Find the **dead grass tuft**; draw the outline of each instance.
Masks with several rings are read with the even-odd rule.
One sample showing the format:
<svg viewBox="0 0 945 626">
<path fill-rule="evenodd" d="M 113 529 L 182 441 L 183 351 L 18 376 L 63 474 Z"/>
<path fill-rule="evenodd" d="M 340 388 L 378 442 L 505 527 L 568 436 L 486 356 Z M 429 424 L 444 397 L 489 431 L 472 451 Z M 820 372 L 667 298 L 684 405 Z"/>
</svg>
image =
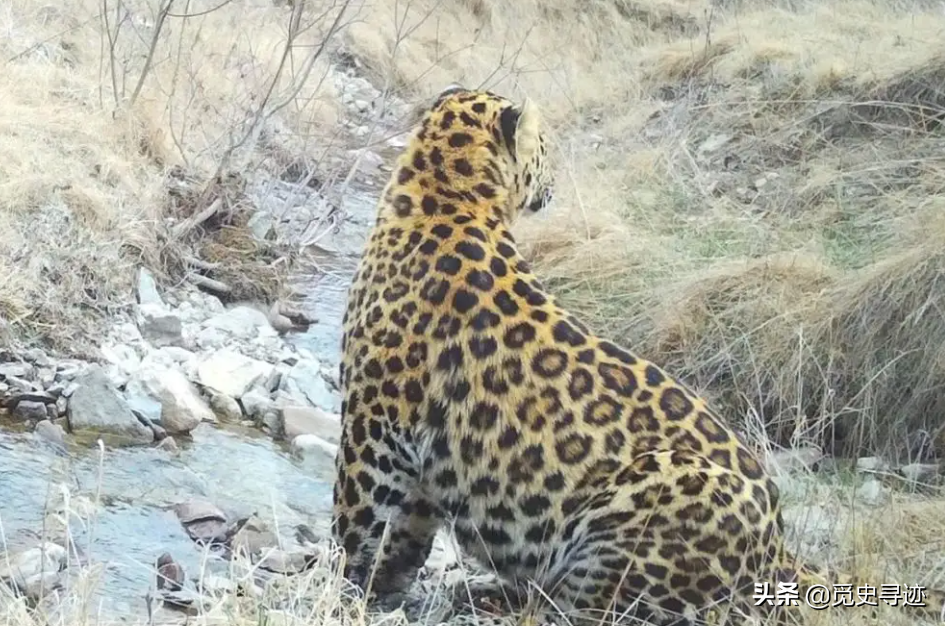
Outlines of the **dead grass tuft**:
<svg viewBox="0 0 945 626">
<path fill-rule="evenodd" d="M 237 173 L 221 175 L 203 183 L 178 168 L 169 175 L 169 200 L 166 213 L 176 221 L 163 248 L 159 264 L 173 275 L 189 275 L 191 279 L 215 294 L 225 303 L 245 301 L 273 302 L 283 296 L 298 251 L 276 241 L 257 237 L 250 222 L 259 209 L 246 192 L 246 179 Z"/>
<path fill-rule="evenodd" d="M 886 447 L 883 442 L 895 442 L 892 447 L 914 459 L 930 454 L 929 441 L 941 450 L 943 431 L 941 381 L 945 372 L 945 318 L 941 312 L 945 300 L 945 224 L 939 215 L 920 239 L 903 241 L 898 252 L 870 266 L 867 270 L 837 286 L 829 296 L 826 316 L 815 325 L 811 343 L 825 353 L 819 364 L 825 372 L 822 386 L 809 385 L 812 398 L 832 396 L 830 410 L 836 417 L 836 439 L 847 442 L 855 452 Z"/>
<path fill-rule="evenodd" d="M 742 418 L 754 412 L 764 417 L 770 436 L 783 446 L 812 440 L 838 454 L 868 455 L 880 451 L 904 463 L 928 458 L 930 441 L 941 446 L 941 396 L 938 383 L 943 374 L 945 331 L 941 307 L 945 300 L 942 278 L 945 267 L 945 241 L 941 228 L 930 228 L 922 241 L 903 242 L 904 251 L 855 272 L 840 272 L 815 257 L 789 255 L 715 266 L 669 286 L 639 324 L 641 344 L 664 364 L 700 389 L 709 391 Z"/>
<path fill-rule="evenodd" d="M 744 420 L 750 410 L 760 411 L 776 441 L 782 444 L 792 435 L 803 441 L 813 438 L 807 428 L 797 429 L 798 412 L 794 403 L 785 401 L 798 396 L 784 394 L 807 379 L 797 368 L 808 365 L 810 340 L 803 331 L 808 320 L 817 318 L 820 312 L 816 303 L 835 282 L 837 276 L 815 256 L 784 254 L 770 257 L 714 265 L 702 272 L 666 286 L 645 319 L 639 322 L 643 343 L 663 364 L 700 389 L 709 391 L 727 406 L 737 408 Z"/>
</svg>

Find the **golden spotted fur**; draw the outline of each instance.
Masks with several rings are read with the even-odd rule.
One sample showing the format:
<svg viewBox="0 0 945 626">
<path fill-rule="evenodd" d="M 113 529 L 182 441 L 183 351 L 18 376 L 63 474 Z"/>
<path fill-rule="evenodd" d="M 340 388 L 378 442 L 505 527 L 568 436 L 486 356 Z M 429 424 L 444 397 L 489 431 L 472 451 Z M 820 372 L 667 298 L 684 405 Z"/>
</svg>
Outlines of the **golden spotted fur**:
<svg viewBox="0 0 945 626">
<path fill-rule="evenodd" d="M 334 537 L 346 549 L 348 578 L 382 598 L 406 589 L 427 557 L 436 530 L 451 521 L 461 548 L 497 571 L 512 591 L 533 580 L 565 611 L 615 611 L 681 623 L 729 597 L 746 611 L 774 610 L 753 605 L 754 582 L 800 581 L 800 587 L 832 577 L 795 564 L 784 548 L 779 493 L 755 452 L 701 399 L 656 365 L 597 335 L 555 301 L 523 259 L 509 230 L 520 214 L 542 210 L 552 197 L 553 179 L 539 111 L 530 100 L 520 105 L 492 93 L 454 88 L 443 93 L 427 111 L 399 159 L 379 205 L 377 220 L 349 293 L 342 344 L 343 435 L 337 460 Z"/>
</svg>

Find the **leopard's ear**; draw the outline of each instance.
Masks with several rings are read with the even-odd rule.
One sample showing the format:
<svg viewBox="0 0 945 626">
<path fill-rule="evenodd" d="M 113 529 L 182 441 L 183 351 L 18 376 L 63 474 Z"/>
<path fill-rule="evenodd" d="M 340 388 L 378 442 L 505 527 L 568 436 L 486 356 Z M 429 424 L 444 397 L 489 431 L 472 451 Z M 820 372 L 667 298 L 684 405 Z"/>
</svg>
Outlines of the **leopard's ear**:
<svg viewBox="0 0 945 626">
<path fill-rule="evenodd" d="M 516 157 L 521 162 L 526 162 L 532 159 L 540 149 L 542 117 L 538 107 L 532 99 L 526 98 L 523 103 L 521 115 L 519 117 L 516 133 Z"/>
<path fill-rule="evenodd" d="M 541 114 L 536 104 L 530 98 L 526 98 L 521 105 L 511 105 L 502 110 L 500 117 L 500 122 L 503 138 L 509 151 L 518 162 L 525 162 L 533 158 L 540 146 Z"/>
</svg>

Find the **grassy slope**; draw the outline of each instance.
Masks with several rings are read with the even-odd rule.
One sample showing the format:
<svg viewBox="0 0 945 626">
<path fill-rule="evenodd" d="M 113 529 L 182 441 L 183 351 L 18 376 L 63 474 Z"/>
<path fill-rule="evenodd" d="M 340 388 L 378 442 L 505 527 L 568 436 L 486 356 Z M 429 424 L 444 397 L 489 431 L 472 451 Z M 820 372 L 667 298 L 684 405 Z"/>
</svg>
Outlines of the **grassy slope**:
<svg viewBox="0 0 945 626">
<path fill-rule="evenodd" d="M 729 3 L 587 0 L 581 12 L 563 0 L 376 0 L 357 8 L 342 37 L 378 83 L 417 103 L 454 80 L 538 99 L 554 129 L 561 172 L 556 213 L 520 226 L 521 237 L 549 285 L 599 329 L 679 372 L 748 427 L 764 421 L 775 440 L 834 444 L 855 451 L 917 452 L 916 432 L 937 441 L 942 411 L 938 386 L 945 357 L 941 278 L 945 265 L 943 134 L 934 117 L 943 113 L 945 16 L 940 7 L 841 0 L 817 3 Z M 16 140 L 0 142 L 1 306 L 8 341 L 94 327 L 108 307 L 128 302 L 132 265 L 141 257 L 172 279 L 185 252 L 201 248 L 196 241 L 157 246 L 169 205 L 162 174 L 173 163 L 210 177 L 278 63 L 288 9 L 255 2 L 224 6 L 167 37 L 139 98 L 114 118 L 110 73 L 101 64 L 102 37 L 97 2 L 57 10 L 34 0 L 15 0 L 1 8 L 0 94 L 0 128 Z M 943 534 L 941 502 L 904 494 L 855 514 L 856 531 L 839 532 L 830 555 L 890 568 L 904 582 L 942 585 L 935 561 L 923 555 Z M 239 167 L 293 160 L 331 143 L 339 105 L 317 70 L 282 116 L 295 143 L 253 142 L 238 153 Z M 131 93 L 146 52 L 153 13 L 140 3 L 116 49 L 128 71 L 126 95 Z M 821 485 L 793 500 L 849 511 L 850 484 Z M 848 610 L 810 615 L 816 623 L 839 623 L 855 613 Z M 899 608 L 889 610 L 885 623 L 912 623 Z M 10 624 L 29 622 L 12 614 Z"/>
</svg>

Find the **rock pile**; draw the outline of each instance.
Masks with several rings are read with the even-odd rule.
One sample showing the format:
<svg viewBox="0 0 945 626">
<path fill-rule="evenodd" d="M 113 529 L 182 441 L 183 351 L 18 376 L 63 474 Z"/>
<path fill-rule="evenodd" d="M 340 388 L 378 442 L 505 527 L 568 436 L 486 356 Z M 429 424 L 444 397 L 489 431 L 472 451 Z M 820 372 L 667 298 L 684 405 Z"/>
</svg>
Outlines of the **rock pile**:
<svg viewBox="0 0 945 626">
<path fill-rule="evenodd" d="M 175 437 L 185 436 L 202 423 L 226 422 L 257 426 L 275 438 L 287 440 L 299 452 L 333 453 L 338 440 L 340 400 L 333 371 L 306 350 L 292 347 L 270 321 L 277 313 L 246 304 L 225 308 L 216 297 L 192 289 L 175 304 L 162 298 L 150 273 L 142 268 L 139 274 L 135 319 L 119 323 L 101 347 L 102 363 L 67 360 L 55 362 L 40 350 L 32 350 L 18 358 L 2 353 L 0 367 L 0 406 L 13 420 L 30 425 L 44 438 L 63 444 L 67 432 L 80 441 L 102 439 L 108 446 L 159 445 L 173 451 L 178 446 Z"/>
</svg>

